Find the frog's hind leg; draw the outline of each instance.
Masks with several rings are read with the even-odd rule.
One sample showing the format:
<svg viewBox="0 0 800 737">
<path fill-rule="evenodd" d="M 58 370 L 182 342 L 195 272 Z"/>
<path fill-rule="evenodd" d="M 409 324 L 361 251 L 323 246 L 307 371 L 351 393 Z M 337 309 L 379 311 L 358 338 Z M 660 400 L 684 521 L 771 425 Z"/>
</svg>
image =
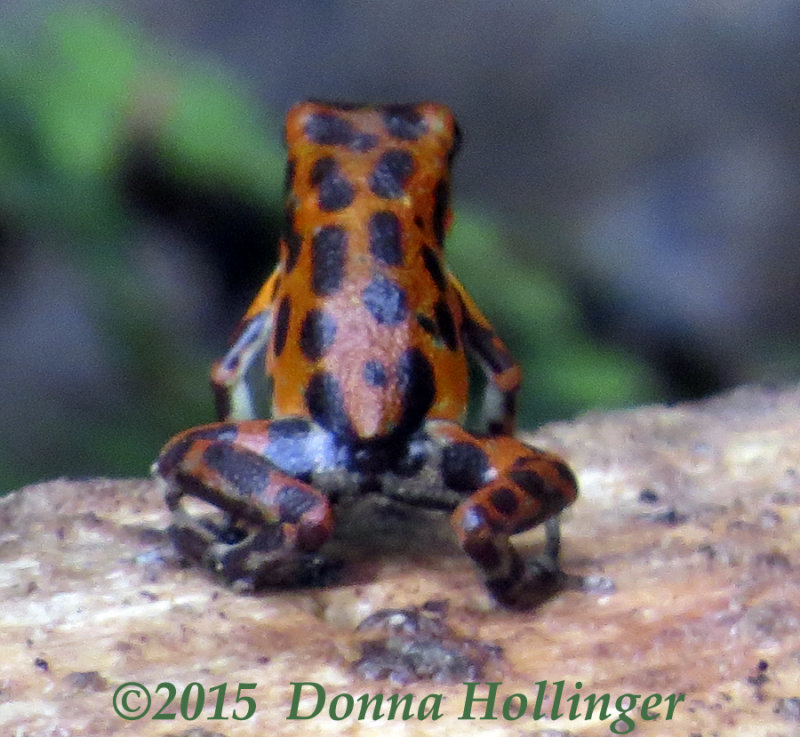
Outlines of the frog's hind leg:
<svg viewBox="0 0 800 737">
<path fill-rule="evenodd" d="M 441 468 L 444 485 L 466 497 L 453 512 L 452 523 L 462 547 L 477 566 L 494 598 L 505 606 L 525 608 L 535 605 L 563 583 L 558 561 L 560 544 L 558 514 L 576 499 L 578 483 L 566 463 L 556 455 L 531 447 L 509 436 L 476 437 L 450 422 L 431 429 L 431 434 L 442 445 Z M 534 562 L 525 563 L 509 541 L 511 535 L 541 524 L 545 523 L 546 541 L 543 557 Z"/>
<path fill-rule="evenodd" d="M 328 499 L 311 486 L 281 471 L 258 451 L 267 444 L 269 421 L 250 421 L 238 423 L 217 423 L 192 429 L 178 435 L 166 445 L 153 468 L 167 483 L 166 502 L 173 515 L 169 532 L 177 549 L 188 558 L 202 562 L 241 588 L 322 583 L 329 572 L 324 561 L 316 552 L 332 533 L 333 519 Z M 201 500 L 220 512 L 215 520 L 190 512 L 185 505 L 186 497 Z"/>
</svg>

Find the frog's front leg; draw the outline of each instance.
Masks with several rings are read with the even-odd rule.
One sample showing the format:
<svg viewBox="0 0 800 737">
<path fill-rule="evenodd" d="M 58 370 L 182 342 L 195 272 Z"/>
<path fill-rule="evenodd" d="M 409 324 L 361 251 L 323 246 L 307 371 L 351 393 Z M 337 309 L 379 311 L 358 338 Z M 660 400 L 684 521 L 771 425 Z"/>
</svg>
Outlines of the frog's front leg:
<svg viewBox="0 0 800 737">
<path fill-rule="evenodd" d="M 482 313 L 468 293 L 455 277 L 449 274 L 449 281 L 458 295 L 462 308 L 463 322 L 461 328 L 461 333 L 467 350 L 480 366 L 487 380 L 483 398 L 481 418 L 485 430 L 492 435 L 513 435 L 516 418 L 516 402 L 521 382 L 521 370 L 508 349 L 497 334 L 489 321 Z"/>
<path fill-rule="evenodd" d="M 164 447 L 154 468 L 167 482 L 166 503 L 172 513 L 171 536 L 177 549 L 188 558 L 203 562 L 228 580 L 247 588 L 322 582 L 325 577 L 327 564 L 316 552 L 332 533 L 333 521 L 328 499 L 310 485 L 280 470 L 267 456 L 275 437 L 274 421 L 245 421 L 237 423 L 217 423 L 188 430 L 176 436 Z M 191 514 L 183 505 L 186 496 L 201 500 L 222 512 L 216 521 Z"/>
<path fill-rule="evenodd" d="M 454 510 L 451 521 L 463 548 L 478 567 L 492 596 L 504 606 L 529 608 L 548 595 L 563 582 L 558 560 L 560 543 L 558 514 L 576 499 L 578 483 L 566 463 L 556 455 L 528 446 L 509 436 L 475 437 L 452 423 L 437 423 L 430 433 L 442 444 L 441 469 L 445 486 L 469 496 Z M 541 524 L 545 524 L 547 539 L 544 554 L 538 561 L 525 563 L 509 541 L 509 536 Z"/>
<path fill-rule="evenodd" d="M 255 359 L 269 341 L 272 331 L 272 304 L 279 277 L 279 269 L 276 269 L 265 283 L 235 330 L 229 349 L 223 358 L 215 362 L 211 369 L 210 381 L 215 400 L 216 413 L 219 420 L 243 420 L 255 417 L 250 392 L 244 377 Z M 281 320 L 280 310 L 277 319 Z"/>
</svg>

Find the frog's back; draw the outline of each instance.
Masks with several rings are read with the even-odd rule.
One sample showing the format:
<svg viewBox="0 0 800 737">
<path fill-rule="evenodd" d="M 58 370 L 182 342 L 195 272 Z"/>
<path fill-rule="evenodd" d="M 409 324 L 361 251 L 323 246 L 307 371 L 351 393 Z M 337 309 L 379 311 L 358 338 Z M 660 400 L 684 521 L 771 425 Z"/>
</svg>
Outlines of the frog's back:
<svg viewBox="0 0 800 737">
<path fill-rule="evenodd" d="M 273 334 L 268 353 L 268 369 L 274 380 L 273 401 L 275 416 L 309 416 L 339 435 L 366 439 L 413 431 L 427 417 L 458 419 L 464 411 L 467 387 L 466 363 L 460 340 L 462 305 L 444 270 L 442 247 L 449 211 L 450 163 L 458 144 L 458 129 L 448 108 L 432 103 L 367 108 L 308 102 L 295 106 L 287 115 L 286 136 L 288 152 L 285 230 L 281 245 L 281 262 L 273 306 Z"/>
</svg>

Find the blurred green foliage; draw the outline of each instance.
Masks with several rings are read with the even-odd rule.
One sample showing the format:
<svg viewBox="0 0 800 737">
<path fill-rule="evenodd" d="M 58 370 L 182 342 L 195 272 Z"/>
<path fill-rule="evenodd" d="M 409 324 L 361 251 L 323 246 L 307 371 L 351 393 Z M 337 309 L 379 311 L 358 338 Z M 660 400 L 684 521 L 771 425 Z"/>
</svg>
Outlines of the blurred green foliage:
<svg viewBox="0 0 800 737">
<path fill-rule="evenodd" d="M 230 74 L 172 57 L 147 42 L 109 13 L 84 7 L 57 11 L 29 34 L 0 31 L 0 213 L 0 230 L 4 235 L 0 297 L 13 294 L 16 264 L 32 248 L 48 251 L 78 269 L 83 277 L 94 331 L 99 335 L 100 354 L 85 353 L 85 362 L 123 367 L 112 397 L 52 397 L 46 386 L 23 402 L 14 396 L 15 377 L 3 377 L 6 398 L 0 424 L 7 442 L 0 443 L 0 490 L 53 475 L 144 474 L 163 441 L 181 427 L 210 419 L 211 409 L 207 378 L 209 356 L 200 343 L 201 332 L 176 336 L 159 312 L 158 298 L 142 284 L 140 271 L 133 267 L 132 236 L 144 217 L 124 202 L 119 181 L 128 151 L 137 144 L 151 148 L 178 182 L 219 182 L 226 194 L 278 210 L 283 177 L 279 125 L 268 126 L 255 102 Z"/>
<path fill-rule="evenodd" d="M 13 290 L 13 262 L 26 247 L 49 249 L 84 275 L 93 326 L 99 337 L 100 354 L 84 356 L 86 361 L 121 367 L 113 397 L 54 398 L 44 386 L 36 401 L 7 402 L 5 410 L 19 415 L 0 418 L 0 430 L 17 441 L 0 446 L 0 490 L 54 475 L 143 475 L 164 439 L 181 428 L 213 419 L 206 375 L 212 352 L 221 353 L 228 335 L 220 333 L 214 349 L 202 343 L 202 329 L 176 335 L 160 313 L 158 296 L 146 288 L 133 264 L 132 237 L 145 216 L 125 202 L 119 183 L 128 152 L 144 142 L 173 180 L 201 188 L 212 184 L 278 218 L 284 166 L 278 121 L 267 122 L 254 96 L 224 70 L 159 49 L 109 12 L 64 6 L 29 34 L 0 30 L 0 222 L 8 246 L 2 260 L 12 265 L 0 279 L 0 290 Z M 457 219 L 447 248 L 452 266 L 522 363 L 525 375 L 520 426 L 532 427 L 546 419 L 569 416 L 587 407 L 625 405 L 655 396 L 655 381 L 643 366 L 590 340 L 569 294 L 549 275 L 514 258 L 496 223 L 456 203 Z M 6 392 L 16 382 L 6 377 Z"/>
</svg>

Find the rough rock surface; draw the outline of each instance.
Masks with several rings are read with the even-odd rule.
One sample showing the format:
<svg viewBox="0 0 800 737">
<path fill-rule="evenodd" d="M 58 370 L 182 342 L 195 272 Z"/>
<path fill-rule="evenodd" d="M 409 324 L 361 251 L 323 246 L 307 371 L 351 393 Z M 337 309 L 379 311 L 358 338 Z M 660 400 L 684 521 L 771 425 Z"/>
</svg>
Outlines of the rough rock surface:
<svg viewBox="0 0 800 737">
<path fill-rule="evenodd" d="M 581 498 L 564 517 L 564 568 L 572 574 L 612 579 L 615 590 L 567 588 L 531 613 L 502 611 L 491 604 L 468 562 L 451 541 L 445 519 L 372 507 L 351 511 L 339 544 L 348 559 L 341 583 L 323 589 L 243 595 L 226 588 L 205 571 L 181 566 L 163 533 L 168 520 L 158 485 L 150 480 L 57 481 L 25 488 L 0 501 L 0 733 L 11 735 L 236 735 L 375 734 L 376 723 L 353 715 L 336 722 L 328 714 L 335 694 L 413 694 L 412 719 L 382 719 L 381 734 L 606 735 L 616 715 L 615 700 L 623 694 L 686 694 L 666 723 L 666 702 L 649 701 L 651 721 L 641 718 L 642 697 L 631 713 L 637 735 L 790 735 L 800 731 L 800 390 L 746 388 L 704 403 L 589 415 L 573 423 L 544 427 L 532 441 L 565 454 L 581 479 Z M 494 720 L 461 721 L 468 688 L 457 679 L 498 682 Z M 112 708 L 115 690 L 129 680 L 147 686 L 153 697 L 150 713 L 140 721 L 124 721 Z M 329 701 L 313 720 L 289 720 L 293 682 L 314 682 L 324 687 Z M 610 694 L 612 716 L 585 720 L 586 702 L 580 700 L 571 720 L 569 695 Z M 194 722 L 181 715 L 181 696 L 192 681 L 204 688 L 205 702 Z M 240 683 L 254 683 L 255 714 L 242 722 L 232 718 Z M 518 545 L 533 555 L 542 543 L 540 530 L 517 536 Z M 164 711 L 178 714 L 174 720 L 151 719 L 169 697 L 163 681 L 175 684 L 176 697 Z M 302 715 L 313 709 L 316 692 L 306 686 L 299 704 Z M 550 719 L 558 681 L 564 680 L 560 719 Z M 440 693 L 439 720 L 418 720 L 418 707 L 431 712 Z M 529 699 L 523 716 L 513 721 L 522 699 L 503 700 L 516 692 Z M 541 681 L 546 681 L 539 720 L 532 717 Z M 229 684 L 217 721 L 213 719 L 221 683 Z M 199 686 L 193 686 L 183 711 L 191 717 Z M 475 702 L 473 716 L 484 716 L 485 702 Z M 336 704 L 341 715 L 348 704 L 344 696 Z M 487 697 L 485 685 L 474 696 Z"/>
</svg>

